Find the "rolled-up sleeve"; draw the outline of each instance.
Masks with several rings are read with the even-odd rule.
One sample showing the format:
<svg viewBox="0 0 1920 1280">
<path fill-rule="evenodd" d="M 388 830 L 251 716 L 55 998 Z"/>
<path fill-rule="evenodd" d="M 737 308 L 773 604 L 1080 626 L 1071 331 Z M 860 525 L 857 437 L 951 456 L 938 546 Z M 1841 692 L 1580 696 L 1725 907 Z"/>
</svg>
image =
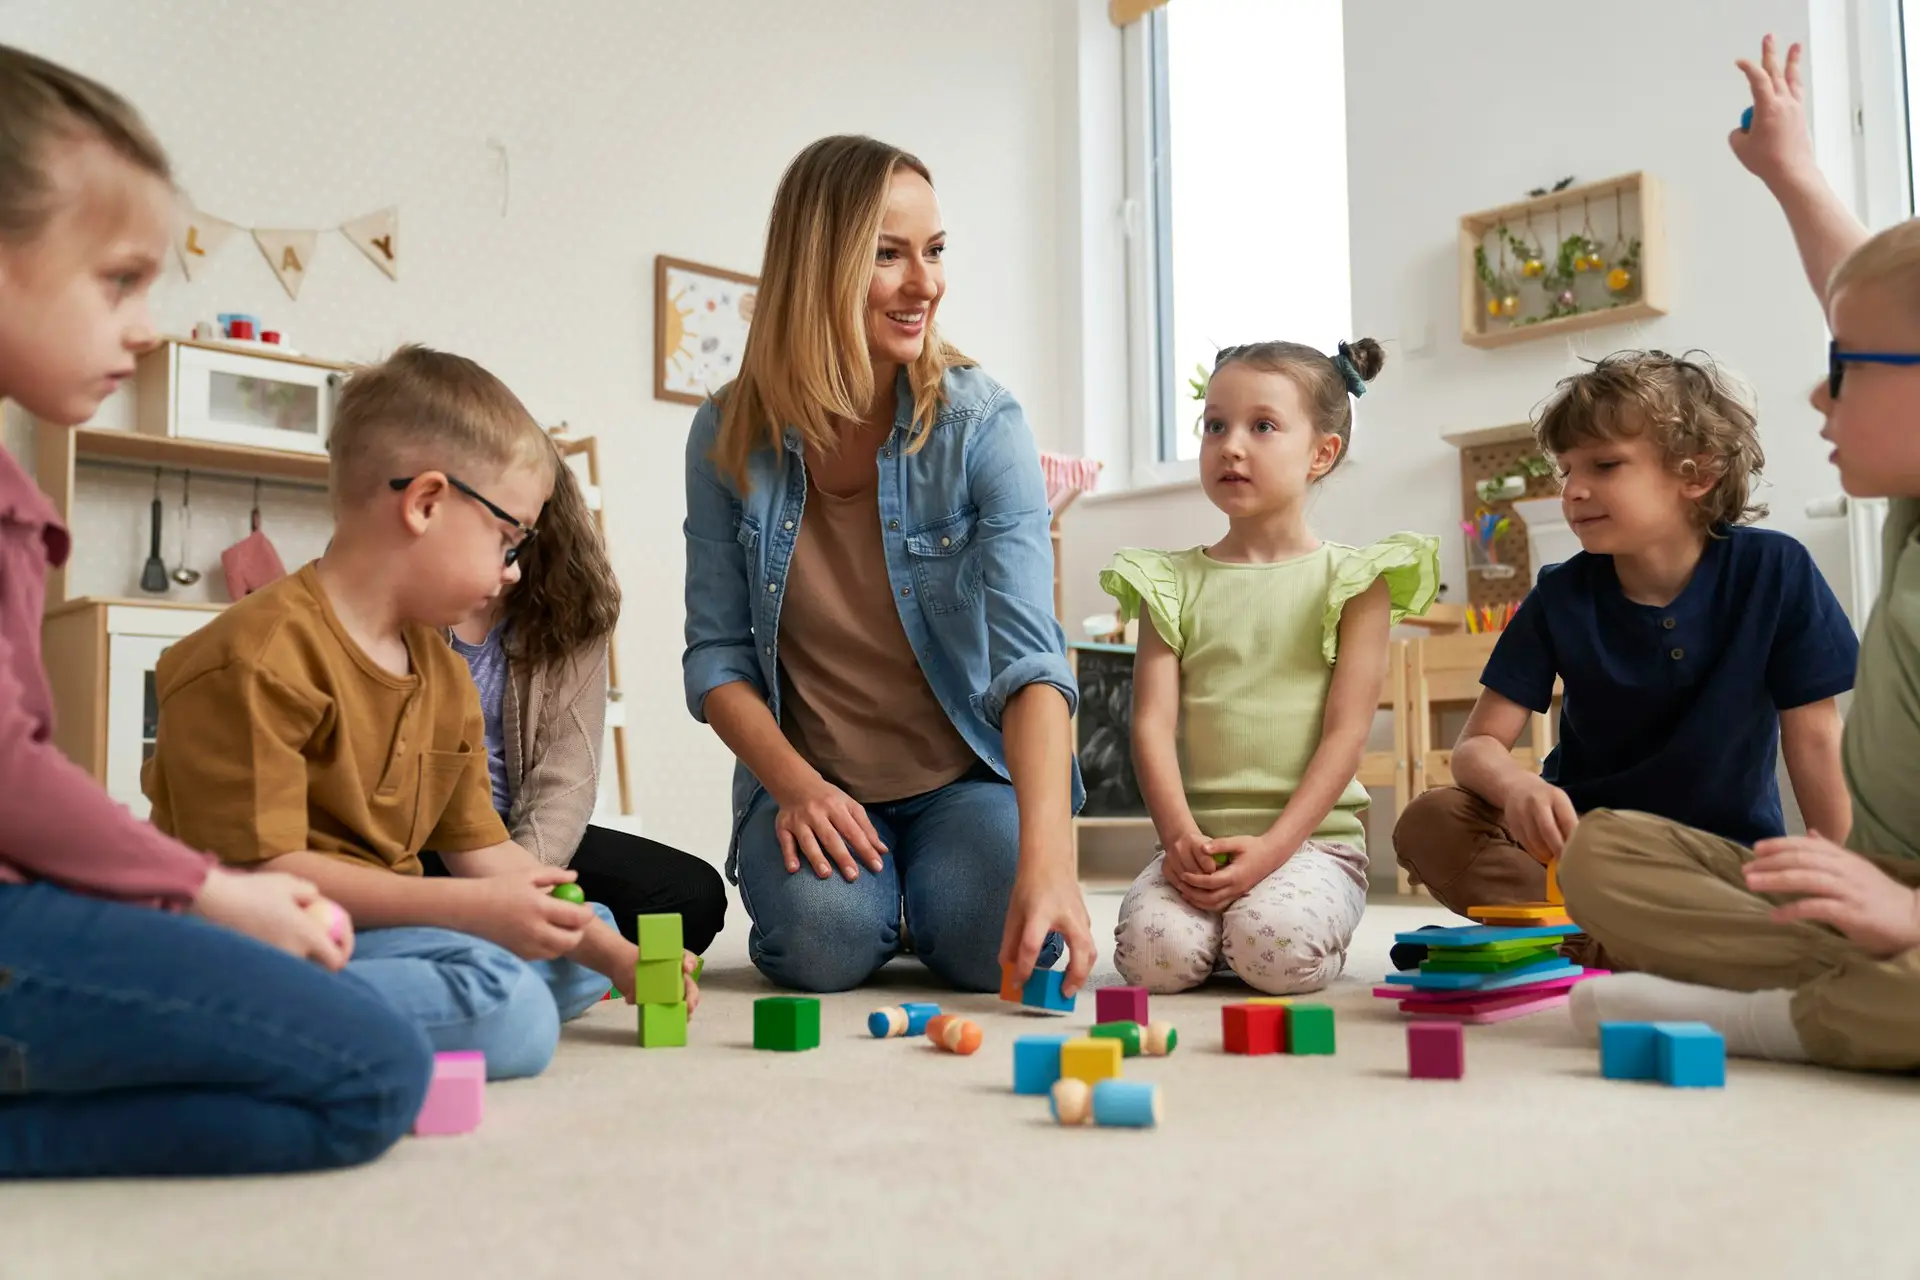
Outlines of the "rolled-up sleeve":
<svg viewBox="0 0 1920 1280">
<path fill-rule="evenodd" d="M 1064 634 L 1053 612 L 1053 558 L 1045 484 L 1034 439 L 1018 403 L 1004 391 L 988 404 L 970 436 L 966 460 L 971 499 L 978 515 L 974 537 L 979 550 L 985 596 L 990 681 L 982 699 L 982 713 L 990 725 L 999 728 L 1008 699 L 1030 684 L 1051 684 L 1066 698 L 1070 712 L 1077 706 L 1077 688 L 1067 660 Z"/>
<path fill-rule="evenodd" d="M 718 408 L 708 400 L 696 414 L 686 450 L 685 587 L 685 648 L 683 654 L 683 682 L 689 711 L 695 719 L 705 724 L 704 701 L 712 689 L 743 680 L 766 694 L 755 654 L 746 551 L 738 536 L 739 502 L 717 474 L 711 455 L 718 428 Z"/>
</svg>

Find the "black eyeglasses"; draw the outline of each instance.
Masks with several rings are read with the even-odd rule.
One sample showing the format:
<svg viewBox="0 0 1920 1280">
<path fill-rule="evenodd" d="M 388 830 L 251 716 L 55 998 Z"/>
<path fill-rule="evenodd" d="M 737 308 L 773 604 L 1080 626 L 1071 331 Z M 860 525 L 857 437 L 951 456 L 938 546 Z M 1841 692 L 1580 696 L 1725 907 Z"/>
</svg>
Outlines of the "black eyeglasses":
<svg viewBox="0 0 1920 1280">
<path fill-rule="evenodd" d="M 519 536 L 518 541 L 506 549 L 504 563 L 511 566 L 516 562 L 538 531 L 536 527 L 523 524 L 517 518 L 464 482 L 448 474 L 445 478 L 453 488 L 479 503 L 500 521 L 512 526 Z M 389 486 L 394 491 L 402 493 L 418 476 L 389 479 Z"/>
<path fill-rule="evenodd" d="M 1897 366 L 1920 366 L 1920 354 L 1855 351 L 1842 350 L 1836 341 L 1829 341 L 1829 358 L 1828 389 L 1831 399 L 1837 400 L 1840 395 L 1846 364 L 1875 364 Z"/>
</svg>

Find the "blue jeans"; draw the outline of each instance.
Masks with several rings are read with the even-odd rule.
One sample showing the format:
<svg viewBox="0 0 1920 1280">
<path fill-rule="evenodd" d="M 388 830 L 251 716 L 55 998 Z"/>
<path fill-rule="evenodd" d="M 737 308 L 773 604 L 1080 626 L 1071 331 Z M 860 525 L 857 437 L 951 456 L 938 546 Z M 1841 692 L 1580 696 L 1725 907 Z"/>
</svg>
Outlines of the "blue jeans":
<svg viewBox="0 0 1920 1280">
<path fill-rule="evenodd" d="M 880 874 L 861 866 L 858 880 L 821 879 L 803 859 L 799 872 L 787 873 L 773 828 L 778 805 L 762 790 L 741 827 L 738 851 L 738 882 L 750 918 L 749 955 L 762 974 L 783 987 L 818 992 L 848 990 L 861 984 L 899 951 L 902 916 L 916 954 L 937 977 L 961 991 L 997 991 L 1000 983 L 998 956 L 1018 860 L 1018 810 L 1012 785 L 982 771 L 920 796 L 865 807 L 888 851 Z M 1059 936 L 1050 934 L 1038 964 L 1050 968 L 1063 949 Z"/>
<path fill-rule="evenodd" d="M 352 976 L 331 973 L 202 919 L 88 897 L 40 883 L 0 885 L 0 1177 L 214 1175 L 290 1172 L 350 1166 L 376 1158 L 409 1130 L 425 1095 L 433 1061 L 426 1037 Z"/>
<path fill-rule="evenodd" d="M 549 1063 L 556 1049 L 560 1024 L 581 1015 L 607 993 L 609 978 L 568 959 L 529 963 L 490 941 L 450 930 L 431 927 L 400 927 L 360 933 L 347 972 L 363 982 L 391 1007 L 426 1033 L 436 1051 L 479 1051 L 485 1054 L 489 1080 L 537 1076 Z M 597 903 L 592 908 L 603 922 L 612 924 L 611 912 Z"/>
</svg>

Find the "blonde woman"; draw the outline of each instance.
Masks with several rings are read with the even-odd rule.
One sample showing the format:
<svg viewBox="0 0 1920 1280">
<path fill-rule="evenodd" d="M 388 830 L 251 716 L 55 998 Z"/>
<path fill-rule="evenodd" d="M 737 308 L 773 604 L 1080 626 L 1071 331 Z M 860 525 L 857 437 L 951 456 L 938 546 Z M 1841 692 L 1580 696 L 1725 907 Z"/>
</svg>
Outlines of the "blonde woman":
<svg viewBox="0 0 1920 1280">
<path fill-rule="evenodd" d="M 1070 817 L 1082 794 L 1068 739 L 1075 689 L 1053 612 L 1047 505 L 1034 442 L 1018 403 L 936 332 L 946 238 L 927 167 L 907 153 L 865 137 L 827 137 L 791 163 L 775 196 L 754 322 L 738 378 L 698 411 L 687 446 L 687 644 L 682 664 L 689 706 L 737 756 L 729 869 L 751 919 L 750 956 L 780 986 L 825 992 L 858 986 L 907 944 L 938 978 L 962 990 L 995 990 L 1005 964 L 1019 976 L 1069 950 L 1068 991 L 1082 983 L 1095 955 L 1070 853 Z"/>
</svg>

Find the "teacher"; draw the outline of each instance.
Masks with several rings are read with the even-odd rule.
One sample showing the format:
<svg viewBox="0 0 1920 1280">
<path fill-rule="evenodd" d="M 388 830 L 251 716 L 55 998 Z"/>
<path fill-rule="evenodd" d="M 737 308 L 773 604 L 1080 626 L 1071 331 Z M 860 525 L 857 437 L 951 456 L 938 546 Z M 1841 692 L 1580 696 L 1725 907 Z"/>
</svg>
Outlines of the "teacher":
<svg viewBox="0 0 1920 1280">
<path fill-rule="evenodd" d="M 1013 396 L 938 335 L 934 320 L 945 290 L 945 233 L 928 169 L 916 157 L 865 136 L 819 140 L 793 160 L 775 193 L 755 314 L 737 378 L 698 410 L 687 447 L 685 688 L 689 707 L 737 757 L 729 870 L 751 919 L 750 958 L 777 985 L 814 992 L 855 988 L 906 946 L 941 980 L 963 990 L 995 990 L 1005 964 L 1020 978 L 1069 950 L 1068 992 L 1081 986 L 1096 955 L 1071 853 L 1071 816 L 1082 795 L 1068 725 L 1077 694 L 1052 603 L 1050 518 L 1034 439 Z"/>
</svg>

